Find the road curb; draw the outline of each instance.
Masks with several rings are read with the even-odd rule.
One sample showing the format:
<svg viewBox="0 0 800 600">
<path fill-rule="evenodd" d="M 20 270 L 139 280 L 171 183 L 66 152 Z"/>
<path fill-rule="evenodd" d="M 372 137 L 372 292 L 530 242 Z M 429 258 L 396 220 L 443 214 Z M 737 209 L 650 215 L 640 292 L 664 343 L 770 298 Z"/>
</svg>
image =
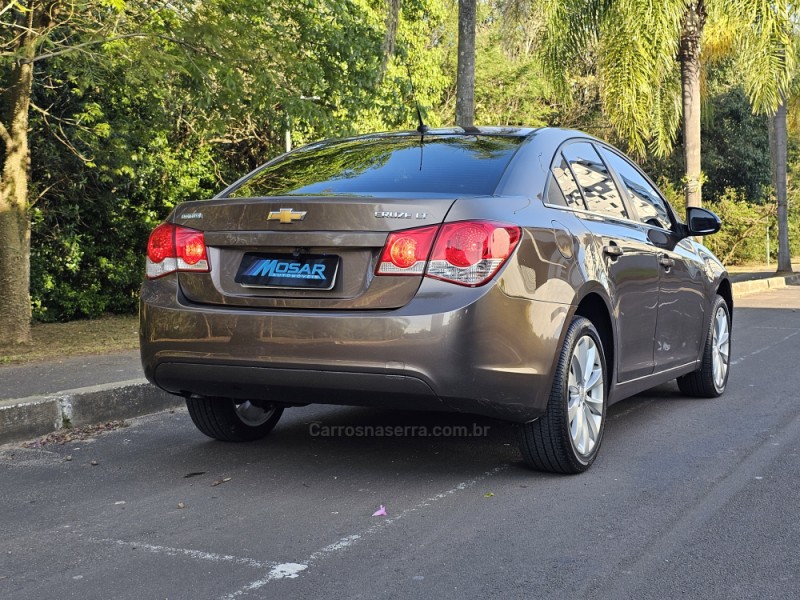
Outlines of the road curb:
<svg viewBox="0 0 800 600">
<path fill-rule="evenodd" d="M 183 405 L 183 399 L 166 393 L 143 379 L 127 381 L 74 389 L 41 396 L 0 401 L 0 445 L 22 441 L 51 433 L 67 425 L 80 426 L 136 417 Z"/>
<path fill-rule="evenodd" d="M 732 285 L 734 296 L 741 296 L 773 289 L 777 289 L 784 288 L 788 285 L 793 285 L 800 284 L 800 273 L 784 276 L 779 276 L 753 280 L 749 280 L 734 282 Z"/>
</svg>

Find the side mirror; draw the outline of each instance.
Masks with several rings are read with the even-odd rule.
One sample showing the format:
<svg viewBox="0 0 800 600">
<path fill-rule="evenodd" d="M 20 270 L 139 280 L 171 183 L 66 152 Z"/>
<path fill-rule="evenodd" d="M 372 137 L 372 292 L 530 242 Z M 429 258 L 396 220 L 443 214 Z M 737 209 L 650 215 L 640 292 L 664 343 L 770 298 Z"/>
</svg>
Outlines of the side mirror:
<svg viewBox="0 0 800 600">
<path fill-rule="evenodd" d="M 716 233 L 721 227 L 721 220 L 717 215 L 710 211 L 702 208 L 694 207 L 689 207 L 687 210 L 687 222 L 686 226 L 689 236 L 703 236 Z"/>
</svg>

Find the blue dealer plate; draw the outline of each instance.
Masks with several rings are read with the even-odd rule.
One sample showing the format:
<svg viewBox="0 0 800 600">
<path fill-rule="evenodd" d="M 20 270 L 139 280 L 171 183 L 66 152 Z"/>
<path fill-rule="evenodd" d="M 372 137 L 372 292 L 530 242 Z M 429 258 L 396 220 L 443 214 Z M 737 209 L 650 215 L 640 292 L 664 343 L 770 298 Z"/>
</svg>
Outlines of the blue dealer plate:
<svg viewBox="0 0 800 600">
<path fill-rule="evenodd" d="M 301 289 L 328 290 L 333 288 L 339 264 L 339 257 L 328 255 L 304 255 L 296 256 L 288 254 L 264 254 L 246 253 L 243 258 L 234 281 L 246 287 L 267 287 Z"/>
</svg>

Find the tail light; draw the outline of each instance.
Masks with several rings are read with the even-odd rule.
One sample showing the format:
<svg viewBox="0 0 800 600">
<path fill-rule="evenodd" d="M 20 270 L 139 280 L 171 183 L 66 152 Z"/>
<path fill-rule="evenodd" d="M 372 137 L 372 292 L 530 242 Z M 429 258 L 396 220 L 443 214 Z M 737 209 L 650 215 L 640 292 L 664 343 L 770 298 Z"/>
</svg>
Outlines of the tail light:
<svg viewBox="0 0 800 600">
<path fill-rule="evenodd" d="M 427 276 L 468 286 L 479 286 L 491 279 L 512 253 L 520 238 L 520 227 L 488 222 L 457 222 L 444 224 L 437 238 L 426 272 Z"/>
<path fill-rule="evenodd" d="M 521 236 L 521 229 L 517 226 L 485 221 L 464 221 L 391 233 L 387 241 L 375 274 L 380 275 L 416 275 L 424 273 L 426 276 L 472 287 L 483 285 L 493 277 L 513 252 Z"/>
<path fill-rule="evenodd" d="M 147 278 L 154 279 L 176 271 L 209 272 L 210 268 L 207 255 L 203 232 L 169 223 L 162 223 L 151 232 L 148 242 L 147 250 L 146 271 Z"/>
<path fill-rule="evenodd" d="M 376 273 L 380 275 L 423 275 L 434 239 L 439 228 L 438 226 L 432 226 L 391 233 L 385 245 Z"/>
</svg>

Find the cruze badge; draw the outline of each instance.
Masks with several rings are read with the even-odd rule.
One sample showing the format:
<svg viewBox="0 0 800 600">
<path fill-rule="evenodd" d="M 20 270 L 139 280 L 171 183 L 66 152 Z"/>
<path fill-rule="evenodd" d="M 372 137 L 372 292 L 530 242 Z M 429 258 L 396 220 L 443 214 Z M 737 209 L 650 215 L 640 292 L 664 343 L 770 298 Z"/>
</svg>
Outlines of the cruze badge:
<svg viewBox="0 0 800 600">
<path fill-rule="evenodd" d="M 306 214 L 306 211 L 296 211 L 292 208 L 280 208 L 279 211 L 270 211 L 266 220 L 277 220 L 282 224 L 290 224 L 296 221 L 303 220 Z"/>
<path fill-rule="evenodd" d="M 416 212 L 414 213 L 406 211 L 375 211 L 373 215 L 377 218 L 398 219 L 428 219 L 428 213 L 424 212 Z"/>
</svg>

